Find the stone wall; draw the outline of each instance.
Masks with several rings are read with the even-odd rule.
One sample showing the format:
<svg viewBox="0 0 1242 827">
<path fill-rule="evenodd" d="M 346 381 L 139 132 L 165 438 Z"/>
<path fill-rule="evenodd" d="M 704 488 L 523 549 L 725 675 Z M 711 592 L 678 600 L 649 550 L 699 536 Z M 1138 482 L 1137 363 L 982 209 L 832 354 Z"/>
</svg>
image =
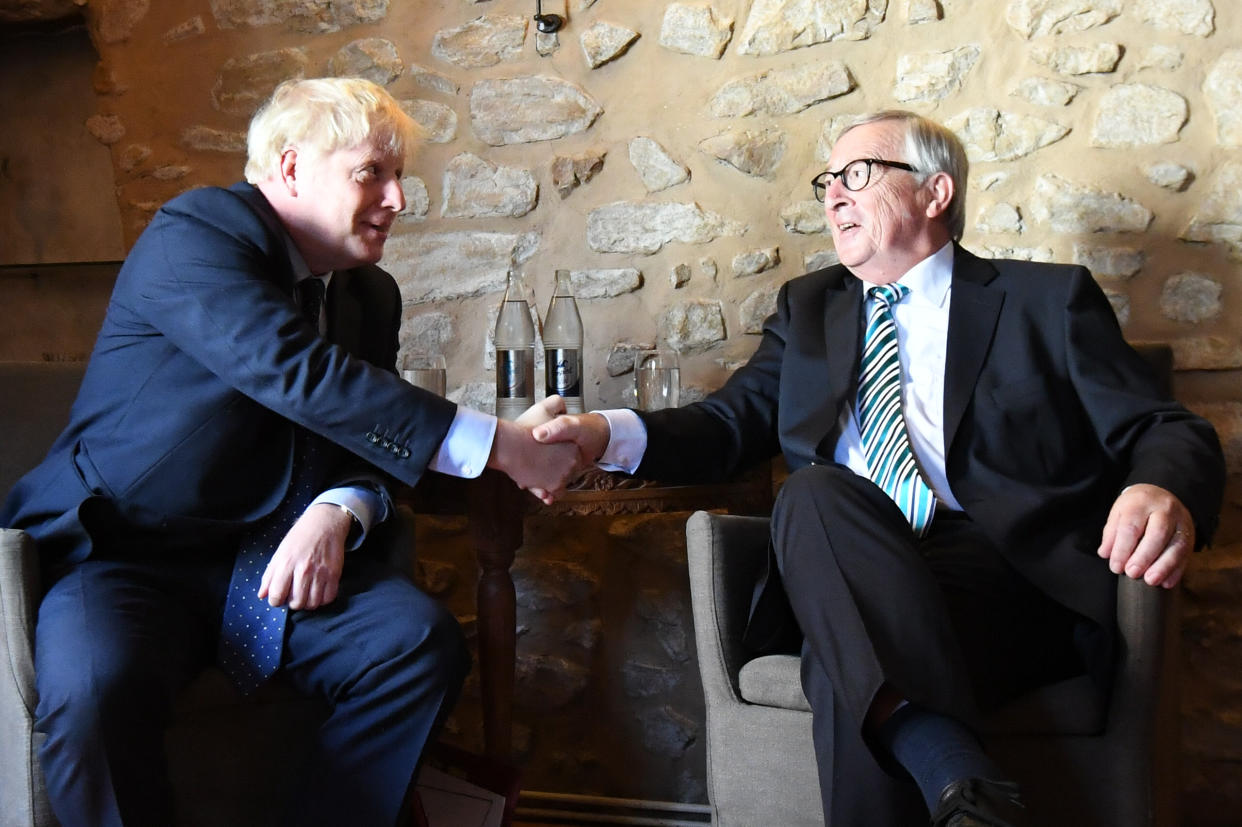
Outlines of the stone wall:
<svg viewBox="0 0 1242 827">
<path fill-rule="evenodd" d="M 1186 821 L 1197 824 L 1231 824 L 1242 797 L 1237 781 L 1242 754 L 1242 561 L 1242 340 L 1239 265 L 1242 254 L 1242 12 L 1235 3 L 1201 0 L 551 0 L 543 6 L 568 18 L 555 36 L 536 32 L 532 0 L 85 0 L 85 13 L 101 59 L 93 80 L 98 109 L 83 126 L 111 152 L 125 243 L 131 243 L 160 202 L 187 188 L 239 179 L 246 119 L 279 80 L 297 75 L 362 74 L 386 85 L 426 129 L 429 141 L 407 171 L 408 208 L 383 262 L 399 280 L 407 304 L 402 346 L 440 348 L 448 355 L 450 397 L 487 410 L 493 404 L 489 336 L 507 269 L 517 267 L 539 311 L 546 307 L 557 267 L 572 270 L 587 334 L 587 405 L 620 405 L 632 399 L 628 354 L 657 341 L 679 349 L 689 398 L 713 389 L 752 349 L 781 282 L 834 259 L 822 212 L 809 187 L 845 117 L 897 105 L 949 123 L 967 143 L 972 165 L 965 245 L 984 254 L 1085 263 L 1096 273 L 1132 340 L 1171 340 L 1176 350 L 1178 396 L 1217 424 L 1233 474 L 1217 549 L 1196 560 L 1187 578 L 1185 640 Z M 523 560 L 523 673 L 580 676 L 582 693 L 626 679 L 654 688 L 630 695 L 638 719 L 658 707 L 659 681 L 637 665 L 600 674 L 601 658 L 579 643 L 598 639 L 596 602 L 612 592 L 597 549 L 552 571 L 537 562 L 567 539 L 548 527 Z M 535 786 L 654 797 L 701 795 L 701 745 L 671 758 L 678 789 L 585 771 L 603 742 L 575 745 L 570 723 L 568 740 L 549 748 L 531 728 L 530 754 L 567 756 L 539 770 Z M 628 758 L 635 767 L 681 737 L 699 739 L 692 706 L 674 706 L 648 728 L 663 735 Z M 633 597 L 639 639 L 651 641 L 655 622 L 687 625 L 685 613 Z M 663 663 L 693 682 L 692 660 L 669 657 Z M 560 607 L 551 613 L 537 596 L 551 581 Z M 637 725 L 619 715 L 606 720 L 611 731 Z"/>
<path fill-rule="evenodd" d="M 1238 369 L 1242 345 L 1226 322 L 1238 309 L 1236 258 L 1242 255 L 1242 160 L 1239 13 L 1204 0 L 1012 0 L 982 10 L 965 0 L 844 0 L 669 3 L 568 0 L 566 27 L 553 36 L 537 32 L 527 0 L 438 2 L 222 0 L 150 4 L 145 0 L 91 0 L 86 9 L 102 59 L 95 80 L 99 107 L 86 128 L 112 151 L 127 243 L 163 200 L 187 187 L 239 178 L 245 121 L 274 85 L 285 77 L 359 73 L 387 85 L 426 129 L 429 142 L 409 171 L 407 213 L 385 259 L 407 299 L 406 343 L 448 351 L 452 396 L 485 409 L 492 400 L 488 332 L 507 269 L 518 267 L 539 310 L 548 303 L 554 268 L 572 269 L 588 332 L 588 403 L 610 405 L 629 399 L 628 355 L 636 346 L 665 341 L 684 354 L 690 393 L 715 387 L 750 350 L 780 282 L 834 257 L 821 212 L 808 188 L 843 118 L 880 107 L 907 106 L 945 121 L 965 138 L 974 167 L 966 244 L 979 252 L 1087 263 L 1104 283 L 1132 337 L 1174 340 L 1181 368 Z"/>
<path fill-rule="evenodd" d="M 114 176 L 110 150 L 87 132 L 83 123 L 98 110 L 98 99 L 90 82 L 99 57 L 82 25 L 53 33 L 10 35 L 0 24 L 0 108 L 5 126 L 0 135 L 0 265 L 14 265 L 117 260 L 125 253 L 113 182 Z M 12 347 L 6 347 L 11 331 L 0 330 L 0 358 L 11 358 Z"/>
</svg>

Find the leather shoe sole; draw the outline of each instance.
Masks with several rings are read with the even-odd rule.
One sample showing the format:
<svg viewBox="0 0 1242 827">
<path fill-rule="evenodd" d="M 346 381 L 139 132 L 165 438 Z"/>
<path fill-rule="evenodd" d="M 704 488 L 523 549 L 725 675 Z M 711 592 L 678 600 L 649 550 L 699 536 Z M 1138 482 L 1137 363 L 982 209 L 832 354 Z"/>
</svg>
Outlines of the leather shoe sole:
<svg viewBox="0 0 1242 827">
<path fill-rule="evenodd" d="M 943 791 L 931 820 L 931 827 L 1030 827 L 1031 822 L 1021 801 L 1017 785 L 1011 782 L 1003 782 L 977 778 L 968 778 L 951 783 Z"/>
</svg>

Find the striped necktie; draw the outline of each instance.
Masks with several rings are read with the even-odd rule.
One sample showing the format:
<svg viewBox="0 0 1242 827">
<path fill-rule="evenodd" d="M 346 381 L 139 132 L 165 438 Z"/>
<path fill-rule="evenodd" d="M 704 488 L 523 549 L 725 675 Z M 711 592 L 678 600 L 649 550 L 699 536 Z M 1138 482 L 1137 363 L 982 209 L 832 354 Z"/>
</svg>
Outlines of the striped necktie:
<svg viewBox="0 0 1242 827">
<path fill-rule="evenodd" d="M 868 294 L 870 298 L 861 364 L 858 406 L 862 443 L 871 479 L 890 496 L 906 516 L 916 536 L 923 537 L 931 523 L 936 501 L 935 496 L 922 477 L 910 445 L 909 436 L 902 411 L 900 363 L 896 328 L 891 308 L 909 292 L 905 286 L 895 283 L 871 288 Z"/>
</svg>

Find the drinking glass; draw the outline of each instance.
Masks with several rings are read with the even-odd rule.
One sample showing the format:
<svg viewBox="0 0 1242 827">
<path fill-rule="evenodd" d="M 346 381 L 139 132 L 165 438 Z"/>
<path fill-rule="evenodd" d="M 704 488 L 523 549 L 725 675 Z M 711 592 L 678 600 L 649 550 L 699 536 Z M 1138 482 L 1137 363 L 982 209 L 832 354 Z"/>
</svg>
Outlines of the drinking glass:
<svg viewBox="0 0 1242 827">
<path fill-rule="evenodd" d="M 651 411 L 677 407 L 679 403 L 680 377 L 678 358 L 676 352 L 668 350 L 649 350 L 637 352 L 635 359 L 635 374 L 637 405 L 640 410 Z"/>
<path fill-rule="evenodd" d="M 446 362 L 443 355 L 424 352 L 412 352 L 401 358 L 400 375 L 405 381 L 442 396 L 446 395 Z"/>
</svg>

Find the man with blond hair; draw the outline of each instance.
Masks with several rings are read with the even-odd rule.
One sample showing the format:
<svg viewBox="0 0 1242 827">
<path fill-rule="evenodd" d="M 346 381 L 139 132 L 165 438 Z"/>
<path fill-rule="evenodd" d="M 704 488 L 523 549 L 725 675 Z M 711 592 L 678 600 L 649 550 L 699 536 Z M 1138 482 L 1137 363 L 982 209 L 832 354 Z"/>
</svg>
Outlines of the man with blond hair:
<svg viewBox="0 0 1242 827">
<path fill-rule="evenodd" d="M 403 201 L 401 177 L 417 128 L 384 89 L 359 78 L 286 82 L 251 121 L 245 184 L 193 190 L 166 203 L 136 243 L 122 268 L 68 425 L 43 462 L 20 481 L 0 512 L 0 525 L 25 529 L 38 542 L 47 586 L 36 628 L 37 730 L 47 736 L 40 757 L 56 816 L 64 825 L 167 825 L 176 823 L 161 742 L 175 692 L 206 666 L 218 661 L 243 693 L 251 691 L 277 671 L 298 691 L 321 698 L 329 708 L 288 809 L 290 824 L 387 825 L 397 823 L 422 752 L 453 703 L 468 669 L 468 653 L 454 619 L 368 543 L 393 510 L 389 482 L 414 484 L 427 469 L 471 477 L 492 466 L 549 497 L 563 487 L 575 460 L 572 447 L 538 445 L 526 424 L 498 421 L 403 382 L 394 374 L 402 302 L 394 279 L 376 266 Z"/>
<path fill-rule="evenodd" d="M 1166 589 L 1179 583 L 1193 549 L 1211 539 L 1221 500 L 1225 467 L 1212 426 L 1162 394 L 1148 366 L 1126 343 L 1105 295 L 1083 267 L 978 258 L 961 247 L 968 163 L 961 142 L 945 127 L 909 112 L 884 112 L 862 119 L 840 134 L 812 189 L 824 208 L 840 263 L 784 284 L 755 354 L 719 391 L 686 408 L 654 412 L 614 411 L 562 417 L 535 430 L 537 439 L 577 441 L 585 459 L 673 483 L 720 479 L 779 452 L 791 471 L 774 504 L 767 578 L 756 589 L 746 639 L 755 651 L 801 650 L 803 688 L 811 706 L 824 816 L 832 827 L 1004 827 L 1048 822 L 1021 806 L 1018 784 L 988 757 L 972 731 L 980 713 L 1033 687 L 1086 671 L 1106 695 L 1115 645 L 1115 575 L 1120 574 Z"/>
</svg>

